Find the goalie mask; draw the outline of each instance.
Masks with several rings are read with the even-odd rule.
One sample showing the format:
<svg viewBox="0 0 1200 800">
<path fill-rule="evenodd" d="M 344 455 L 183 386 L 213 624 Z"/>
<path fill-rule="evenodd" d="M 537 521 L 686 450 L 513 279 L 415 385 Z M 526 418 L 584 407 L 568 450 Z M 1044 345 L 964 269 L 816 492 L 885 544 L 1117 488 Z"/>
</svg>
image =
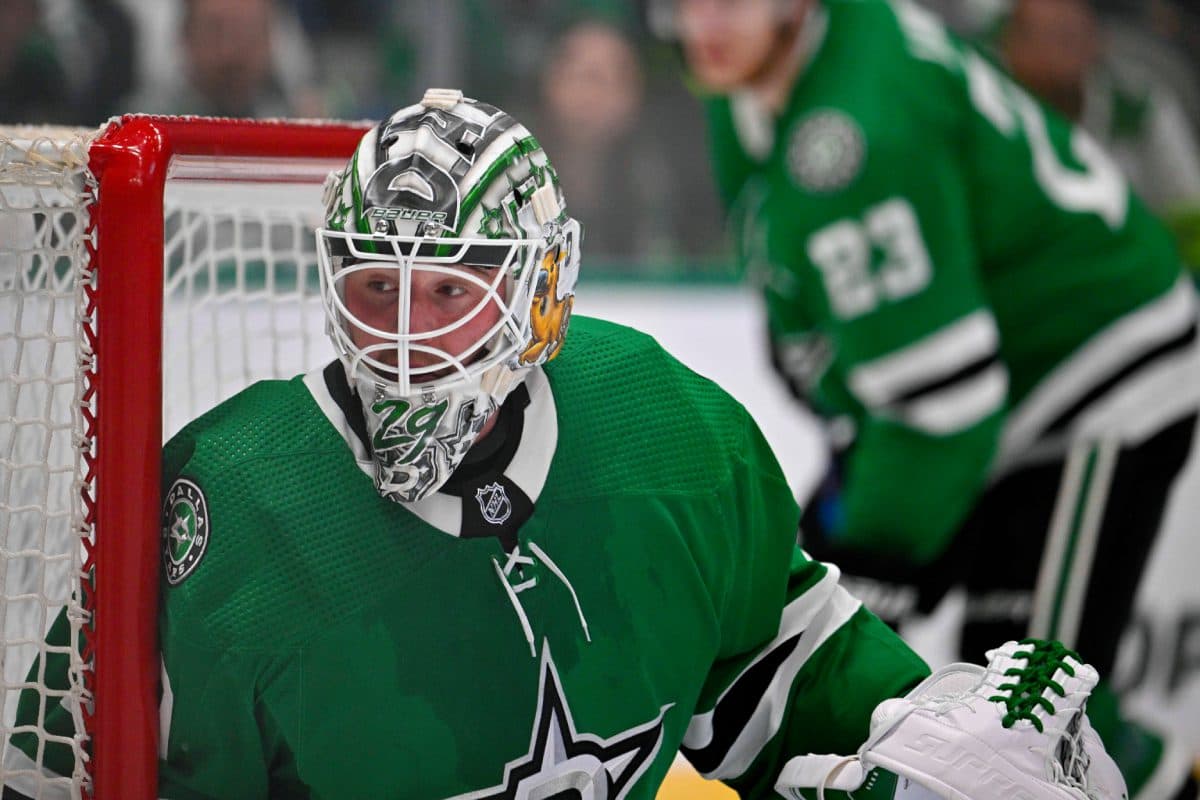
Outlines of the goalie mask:
<svg viewBox="0 0 1200 800">
<path fill-rule="evenodd" d="M 325 227 L 317 231 L 322 295 L 330 337 L 362 404 L 375 465 L 375 486 L 382 495 L 397 502 L 412 502 L 432 494 L 449 478 L 511 390 L 535 367 L 556 356 L 566 332 L 579 265 L 580 225 L 566 215 L 557 176 L 538 142 L 519 122 L 495 107 L 465 98 L 458 91 L 428 90 L 421 103 L 397 111 L 364 136 L 344 171 L 330 174 L 325 191 Z"/>
</svg>

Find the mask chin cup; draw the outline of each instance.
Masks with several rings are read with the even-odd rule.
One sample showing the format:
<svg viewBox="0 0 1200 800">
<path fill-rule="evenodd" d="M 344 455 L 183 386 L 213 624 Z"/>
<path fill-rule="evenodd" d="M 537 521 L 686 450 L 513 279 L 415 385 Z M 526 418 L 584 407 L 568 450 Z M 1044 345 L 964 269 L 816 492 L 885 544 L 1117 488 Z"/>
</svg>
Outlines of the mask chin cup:
<svg viewBox="0 0 1200 800">
<path fill-rule="evenodd" d="M 361 372 L 352 375 L 350 364 L 343 359 L 343 366 L 362 403 L 368 436 L 373 445 L 380 440 L 402 438 L 409 448 L 388 448 L 371 452 L 376 490 L 384 498 L 401 503 L 416 502 L 436 492 L 449 478 L 478 438 L 480 432 L 511 391 L 523 381 L 529 369 L 496 364 L 475 378 L 474 382 L 445 391 L 425 392 L 415 385 L 413 393 L 402 397 L 395 389 Z"/>
</svg>

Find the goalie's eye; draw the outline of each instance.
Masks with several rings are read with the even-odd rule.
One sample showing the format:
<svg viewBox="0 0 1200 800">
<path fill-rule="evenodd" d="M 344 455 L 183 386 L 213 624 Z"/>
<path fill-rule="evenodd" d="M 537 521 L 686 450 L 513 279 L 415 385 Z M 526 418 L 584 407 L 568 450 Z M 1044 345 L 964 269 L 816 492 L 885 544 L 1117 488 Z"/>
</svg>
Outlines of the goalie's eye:
<svg viewBox="0 0 1200 800">
<path fill-rule="evenodd" d="M 443 296 L 451 299 L 463 296 L 469 293 L 469 288 L 458 281 L 445 281 L 438 285 L 435 290 L 436 293 Z"/>
<path fill-rule="evenodd" d="M 346 266 L 357 267 L 344 274 L 344 280 L 345 289 L 372 296 L 393 294 L 397 292 L 399 287 L 399 276 L 397 270 L 383 267 L 359 261 L 350 263 Z"/>
<path fill-rule="evenodd" d="M 371 291 L 378 294 L 390 294 L 398 291 L 398 284 L 394 279 L 381 277 L 370 277 L 365 283 L 366 287 Z"/>
<path fill-rule="evenodd" d="M 366 318 L 376 313 L 386 313 L 394 316 L 394 310 L 397 306 L 399 295 L 399 279 L 393 270 L 370 270 L 348 274 L 344 279 L 343 294 L 353 316 L 365 315 Z"/>
</svg>

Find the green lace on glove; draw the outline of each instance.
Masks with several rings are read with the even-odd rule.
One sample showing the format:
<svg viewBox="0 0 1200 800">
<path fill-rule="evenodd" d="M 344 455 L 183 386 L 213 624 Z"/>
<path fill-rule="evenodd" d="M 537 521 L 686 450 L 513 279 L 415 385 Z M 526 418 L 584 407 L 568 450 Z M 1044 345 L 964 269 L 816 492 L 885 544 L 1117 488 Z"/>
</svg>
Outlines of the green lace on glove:
<svg viewBox="0 0 1200 800">
<path fill-rule="evenodd" d="M 999 685 L 998 689 L 1007 694 L 992 695 L 988 700 L 1005 703 L 1008 711 L 1002 720 L 1003 727 L 1010 728 L 1019 720 L 1024 719 L 1030 721 L 1040 733 L 1044 731 L 1043 722 L 1032 713 L 1039 705 L 1053 716 L 1055 710 L 1051 702 L 1042 696 L 1048 687 L 1061 697 L 1065 697 L 1064 688 L 1052 678 L 1060 668 L 1073 677 L 1076 671 L 1064 661 L 1069 657 L 1081 663 L 1079 656 L 1058 642 L 1027 638 L 1019 644 L 1032 644 L 1033 650 L 1015 652 L 1012 658 L 1023 658 L 1028 662 L 1024 668 L 1010 668 L 1003 674 L 1016 677 L 1017 681 Z"/>
</svg>

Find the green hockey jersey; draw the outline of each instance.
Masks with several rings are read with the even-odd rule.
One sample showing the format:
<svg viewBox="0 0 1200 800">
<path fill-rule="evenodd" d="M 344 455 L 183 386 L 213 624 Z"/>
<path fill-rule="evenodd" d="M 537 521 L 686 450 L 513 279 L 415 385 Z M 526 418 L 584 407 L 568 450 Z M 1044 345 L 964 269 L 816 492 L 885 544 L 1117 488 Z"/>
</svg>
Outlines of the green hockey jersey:
<svg viewBox="0 0 1200 800">
<path fill-rule="evenodd" d="M 1142 436 L 1174 418 L 1198 397 L 1186 358 L 1195 341 L 1193 293 L 1184 284 L 1171 237 L 1132 193 L 1115 165 L 1088 135 L 1047 110 L 981 55 L 949 34 L 935 17 L 903 0 L 824 0 L 803 28 L 805 63 L 782 113 L 766 115 L 750 95 L 712 98 L 708 104 L 716 177 L 734 213 L 746 266 L 763 285 L 775 364 L 798 392 L 854 442 L 846 454 L 837 534 L 843 543 L 922 562 L 939 554 L 990 476 L 1027 458 L 1061 451 L 1068 438 L 1099 430 L 1105 435 Z M 1137 402 L 1125 402 L 1137 381 L 1153 373 L 1156 384 Z"/>
<path fill-rule="evenodd" d="M 370 460 L 338 365 L 289 381 L 258 383 L 186 427 L 165 449 L 161 645 L 165 668 L 160 795 L 166 798 L 499 798 L 572 795 L 651 798 L 680 748 L 703 774 L 729 781 L 747 797 L 767 797 L 786 758 L 810 752 L 852 752 L 866 736 L 871 711 L 882 698 L 902 693 L 927 673 L 924 665 L 896 636 L 837 585 L 837 570 L 806 560 L 795 545 L 798 510 L 769 448 L 744 410 L 717 386 L 682 367 L 646 335 L 577 316 L 559 359 L 529 374 L 521 403 L 507 402 L 501 415 L 520 414 L 519 439 L 499 474 L 477 476 L 479 487 L 403 505 L 379 497 L 372 484 Z M 508 549 L 477 526 L 502 525 L 527 500 L 530 506 Z"/>
</svg>

